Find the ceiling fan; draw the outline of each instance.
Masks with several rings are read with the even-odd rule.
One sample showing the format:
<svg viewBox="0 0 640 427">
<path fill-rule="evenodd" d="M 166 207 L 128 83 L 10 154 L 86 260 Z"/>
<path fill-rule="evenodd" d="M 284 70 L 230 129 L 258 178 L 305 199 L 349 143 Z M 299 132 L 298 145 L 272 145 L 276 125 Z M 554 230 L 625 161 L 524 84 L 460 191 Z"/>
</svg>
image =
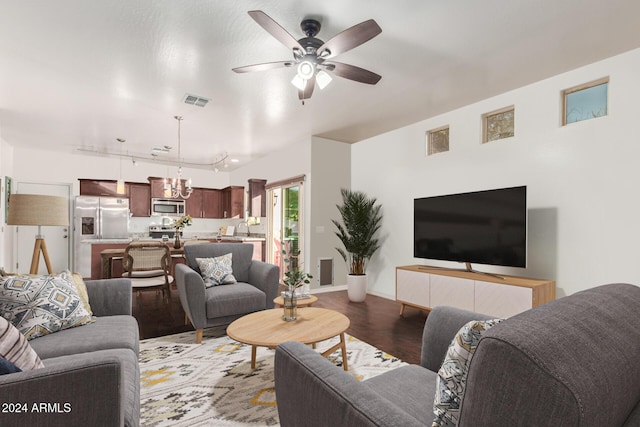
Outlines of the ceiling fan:
<svg viewBox="0 0 640 427">
<path fill-rule="evenodd" d="M 316 82 L 321 90 L 328 85 L 332 79 L 329 73 L 344 78 L 363 83 L 374 85 L 381 79 L 380 75 L 359 67 L 334 61 L 331 58 L 348 51 L 368 41 L 382 32 L 378 24 L 372 19 L 360 23 L 341 32 L 326 42 L 315 37 L 321 29 L 321 23 L 314 19 L 305 19 L 301 22 L 300 26 L 306 37 L 297 40 L 281 26 L 266 14 L 259 10 L 247 12 L 254 20 L 276 39 L 292 51 L 294 60 L 263 63 L 234 68 L 235 73 L 242 73 L 267 70 L 286 67 L 297 67 L 297 72 L 291 83 L 298 88 L 298 96 L 301 101 L 311 98 Z"/>
</svg>

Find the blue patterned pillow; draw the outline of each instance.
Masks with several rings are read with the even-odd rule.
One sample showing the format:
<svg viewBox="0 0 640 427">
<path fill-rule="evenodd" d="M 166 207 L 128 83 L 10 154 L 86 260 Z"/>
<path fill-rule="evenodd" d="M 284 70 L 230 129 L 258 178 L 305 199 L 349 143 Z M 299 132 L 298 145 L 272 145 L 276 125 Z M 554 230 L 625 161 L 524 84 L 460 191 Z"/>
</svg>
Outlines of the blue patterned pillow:
<svg viewBox="0 0 640 427">
<path fill-rule="evenodd" d="M 446 356 L 439 370 L 436 385 L 436 394 L 434 399 L 433 408 L 435 417 L 431 427 L 457 427 L 460 413 L 460 406 L 464 395 L 469 366 L 478 344 L 483 334 L 489 329 L 502 321 L 504 319 L 493 319 L 484 321 L 471 321 L 464 325 L 458 332 L 452 341 L 447 351 Z"/>
<path fill-rule="evenodd" d="M 44 275 L 42 276 L 9 276 L 0 278 L 0 315 L 12 323 L 28 340 L 65 329 L 86 324 L 92 322 L 92 318 L 85 308 L 73 281 L 60 276 Z"/>
<path fill-rule="evenodd" d="M 196 258 L 202 276 L 205 283 L 206 288 L 219 285 L 236 283 L 237 281 L 233 274 L 232 265 L 232 253 L 231 253 L 214 258 Z"/>
</svg>

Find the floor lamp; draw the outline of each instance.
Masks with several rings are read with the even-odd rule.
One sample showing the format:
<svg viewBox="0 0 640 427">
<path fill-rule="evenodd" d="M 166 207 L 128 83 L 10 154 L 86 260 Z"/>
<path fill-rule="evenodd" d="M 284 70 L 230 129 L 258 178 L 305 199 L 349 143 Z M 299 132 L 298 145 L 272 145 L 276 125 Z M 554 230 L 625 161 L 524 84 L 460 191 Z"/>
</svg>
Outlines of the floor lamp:
<svg viewBox="0 0 640 427">
<path fill-rule="evenodd" d="M 41 226 L 69 226 L 69 222 L 68 199 L 64 197 L 43 195 L 23 194 L 10 194 L 7 225 L 38 226 L 38 234 L 37 234 L 31 263 L 30 274 L 37 274 L 40 254 L 42 252 L 49 275 L 54 273 L 51 264 L 45 242 L 44 237 L 41 233 Z"/>
</svg>

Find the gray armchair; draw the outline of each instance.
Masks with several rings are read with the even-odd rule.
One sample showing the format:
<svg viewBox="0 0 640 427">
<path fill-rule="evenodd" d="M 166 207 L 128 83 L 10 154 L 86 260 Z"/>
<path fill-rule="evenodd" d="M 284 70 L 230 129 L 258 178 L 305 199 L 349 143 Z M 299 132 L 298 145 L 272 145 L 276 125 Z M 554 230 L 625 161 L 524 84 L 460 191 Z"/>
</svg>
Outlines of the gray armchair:
<svg viewBox="0 0 640 427">
<path fill-rule="evenodd" d="M 244 315 L 256 311 L 273 308 L 273 300 L 278 295 L 279 277 L 279 266 L 251 259 L 253 255 L 253 245 L 238 243 L 213 243 L 211 244 L 185 246 L 184 251 L 186 264 L 177 264 L 175 271 L 175 278 L 182 306 L 188 318 L 196 330 L 196 342 L 201 344 L 203 328 L 227 324 Z M 232 252 L 232 267 L 237 283 L 229 285 L 220 285 L 206 288 L 195 258 L 215 258 Z"/>
</svg>

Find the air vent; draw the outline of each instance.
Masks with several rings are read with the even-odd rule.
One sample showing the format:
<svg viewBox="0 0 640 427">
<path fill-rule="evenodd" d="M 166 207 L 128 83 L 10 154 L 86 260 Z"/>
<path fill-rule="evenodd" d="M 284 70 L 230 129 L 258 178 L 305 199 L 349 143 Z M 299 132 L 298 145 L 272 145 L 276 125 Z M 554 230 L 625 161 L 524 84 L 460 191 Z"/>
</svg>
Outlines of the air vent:
<svg viewBox="0 0 640 427">
<path fill-rule="evenodd" d="M 186 94 L 184 98 L 184 102 L 187 104 L 194 105 L 200 107 L 204 107 L 209 101 L 210 100 L 199 96 L 188 94 Z"/>
</svg>

